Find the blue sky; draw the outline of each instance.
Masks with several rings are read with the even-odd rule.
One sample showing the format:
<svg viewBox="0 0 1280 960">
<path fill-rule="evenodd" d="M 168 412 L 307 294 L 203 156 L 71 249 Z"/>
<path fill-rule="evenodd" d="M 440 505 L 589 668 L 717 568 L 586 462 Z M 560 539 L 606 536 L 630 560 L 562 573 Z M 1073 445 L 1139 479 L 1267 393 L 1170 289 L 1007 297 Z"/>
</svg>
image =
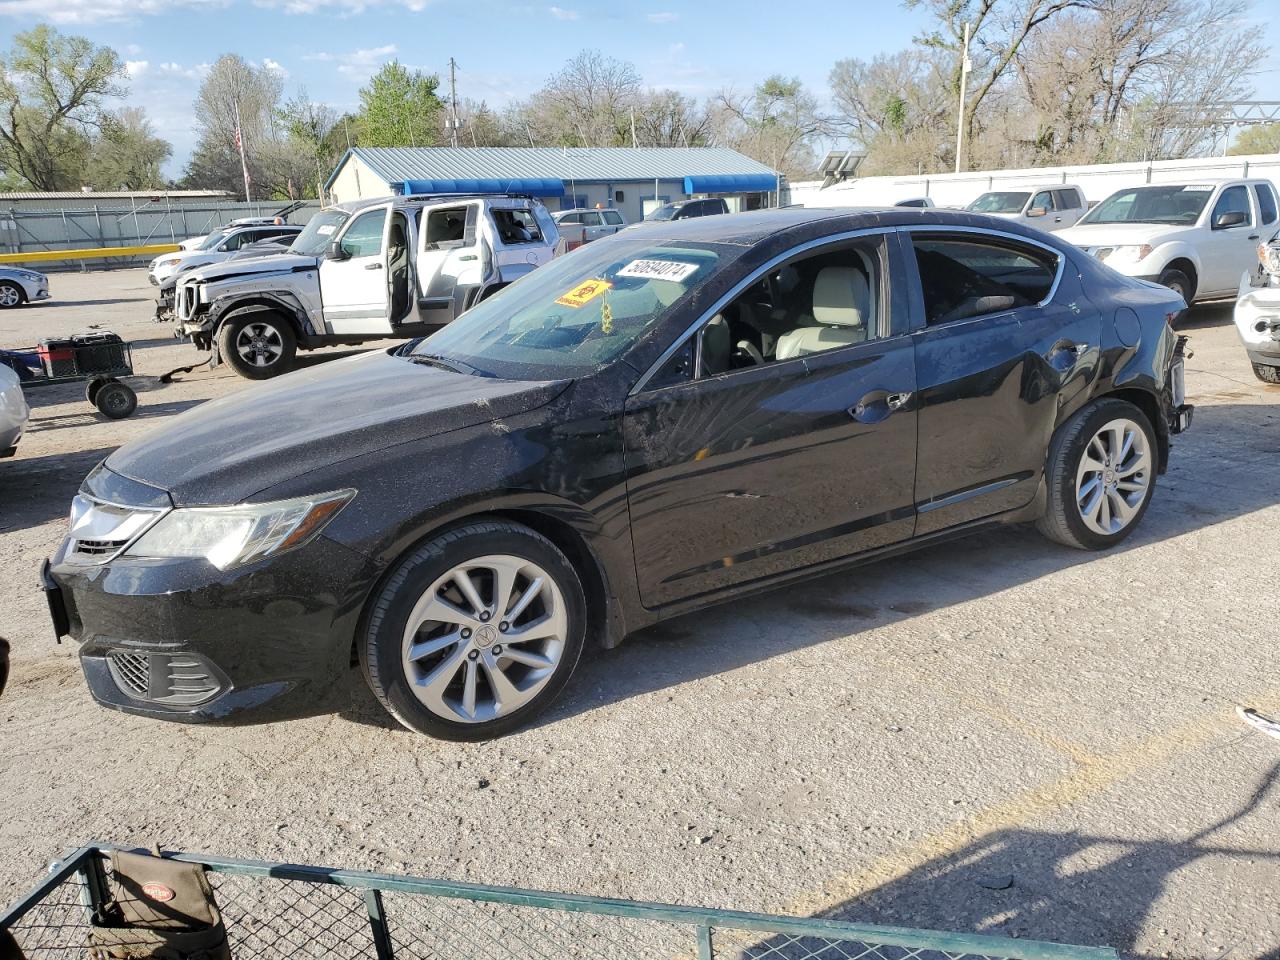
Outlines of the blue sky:
<svg viewBox="0 0 1280 960">
<path fill-rule="evenodd" d="M 174 144 L 175 156 L 167 172 L 177 175 L 194 142 L 190 107 L 204 69 L 222 53 L 233 52 L 282 72 L 288 95 L 298 87 L 341 110 L 356 105 L 358 88 L 380 64 L 390 59 L 445 76 L 450 55 L 459 61 L 459 95 L 501 106 L 528 94 L 579 49 L 590 47 L 635 63 L 647 84 L 676 88 L 699 98 L 727 86 L 746 87 L 771 72 L 798 76 L 825 97 L 827 72 L 837 59 L 900 49 L 925 27 L 928 19 L 892 0 L 845 2 L 738 0 L 648 0 L 627 4 L 579 0 L 558 0 L 553 4 L 510 2 L 506 0 L 0 0 L 0 37 L 45 22 L 114 47 L 128 63 L 132 79 L 131 102 L 145 106 L 159 133 Z M 1275 54 L 1258 72 L 1259 99 L 1280 98 L 1280 61 Z M 1266 22 L 1260 12 L 1276 0 L 1257 0 L 1254 10 L 1259 27 Z M 1273 49 L 1280 47 L 1280 28 L 1268 24 Z"/>
</svg>

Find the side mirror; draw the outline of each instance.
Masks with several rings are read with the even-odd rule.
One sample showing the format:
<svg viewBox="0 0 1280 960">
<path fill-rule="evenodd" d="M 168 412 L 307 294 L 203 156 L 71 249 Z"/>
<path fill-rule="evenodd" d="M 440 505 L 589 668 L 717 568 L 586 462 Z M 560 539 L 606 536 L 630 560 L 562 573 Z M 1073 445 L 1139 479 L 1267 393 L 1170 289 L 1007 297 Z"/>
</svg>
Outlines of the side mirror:
<svg viewBox="0 0 1280 960">
<path fill-rule="evenodd" d="M 337 240 L 333 240 L 327 245 L 325 253 L 325 258 L 333 261 L 344 261 L 351 258 L 349 254 L 342 245 L 341 241 Z"/>
<path fill-rule="evenodd" d="M 1245 212 L 1241 211 L 1232 211 L 1219 214 L 1213 219 L 1212 229 L 1216 230 L 1229 228 L 1245 224 L 1247 220 L 1247 216 Z"/>
<path fill-rule="evenodd" d="M 1027 212 L 1027 217 L 1042 217 L 1047 215 L 1048 210 L 1044 207 L 1032 207 Z"/>
</svg>

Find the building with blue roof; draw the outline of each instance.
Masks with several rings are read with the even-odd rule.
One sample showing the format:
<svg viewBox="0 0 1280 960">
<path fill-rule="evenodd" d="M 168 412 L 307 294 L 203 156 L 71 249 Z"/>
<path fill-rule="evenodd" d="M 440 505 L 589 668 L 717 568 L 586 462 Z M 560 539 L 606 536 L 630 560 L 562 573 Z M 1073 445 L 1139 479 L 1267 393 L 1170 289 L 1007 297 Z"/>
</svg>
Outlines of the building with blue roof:
<svg viewBox="0 0 1280 960">
<path fill-rule="evenodd" d="M 732 149 L 717 147 L 578 148 L 530 147 L 437 147 L 415 148 L 357 147 L 348 150 L 325 185 L 328 200 L 339 202 L 405 193 L 512 193 L 539 196 L 551 211 L 601 206 L 618 209 L 632 223 L 659 204 L 691 197 L 724 196 L 732 212 L 778 205 L 778 190 L 787 188 L 776 172 Z"/>
</svg>

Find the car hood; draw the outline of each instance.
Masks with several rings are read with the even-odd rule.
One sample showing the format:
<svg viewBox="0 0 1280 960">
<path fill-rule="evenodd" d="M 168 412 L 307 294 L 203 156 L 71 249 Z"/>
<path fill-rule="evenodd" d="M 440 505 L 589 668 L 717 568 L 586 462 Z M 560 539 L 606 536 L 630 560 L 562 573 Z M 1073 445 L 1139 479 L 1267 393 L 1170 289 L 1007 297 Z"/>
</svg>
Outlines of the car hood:
<svg viewBox="0 0 1280 960">
<path fill-rule="evenodd" d="M 1058 237 L 1078 246 L 1087 247 L 1148 244 L 1154 246 L 1179 238 L 1189 228 L 1163 224 L 1139 223 L 1110 223 L 1106 224 L 1079 224 L 1058 232 Z"/>
<path fill-rule="evenodd" d="M 184 412 L 164 426 L 118 449 L 105 461 L 109 471 L 168 492 L 176 505 L 233 504 L 310 471 L 397 445 L 533 410 L 551 401 L 565 389 L 569 381 L 534 382 L 501 380 L 458 373 L 412 362 L 382 350 L 302 370 Z"/>
<path fill-rule="evenodd" d="M 183 281 L 200 282 L 222 281 L 236 277 L 278 272 L 290 272 L 300 269 L 315 269 L 320 259 L 316 257 L 293 254 L 268 254 L 260 257 L 228 260 L 191 271 L 183 276 Z"/>
</svg>

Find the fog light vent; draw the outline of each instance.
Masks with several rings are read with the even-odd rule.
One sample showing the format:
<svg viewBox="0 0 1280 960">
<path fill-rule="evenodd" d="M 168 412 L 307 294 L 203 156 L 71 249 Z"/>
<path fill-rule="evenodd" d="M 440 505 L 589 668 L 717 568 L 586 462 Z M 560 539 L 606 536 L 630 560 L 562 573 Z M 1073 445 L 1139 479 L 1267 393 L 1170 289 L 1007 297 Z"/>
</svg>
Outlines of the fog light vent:
<svg viewBox="0 0 1280 960">
<path fill-rule="evenodd" d="M 111 670 L 118 684 L 123 691 L 135 697 L 144 698 L 148 696 L 150 684 L 150 672 L 149 657 L 144 654 L 121 652 L 113 652 L 110 657 Z"/>
</svg>

